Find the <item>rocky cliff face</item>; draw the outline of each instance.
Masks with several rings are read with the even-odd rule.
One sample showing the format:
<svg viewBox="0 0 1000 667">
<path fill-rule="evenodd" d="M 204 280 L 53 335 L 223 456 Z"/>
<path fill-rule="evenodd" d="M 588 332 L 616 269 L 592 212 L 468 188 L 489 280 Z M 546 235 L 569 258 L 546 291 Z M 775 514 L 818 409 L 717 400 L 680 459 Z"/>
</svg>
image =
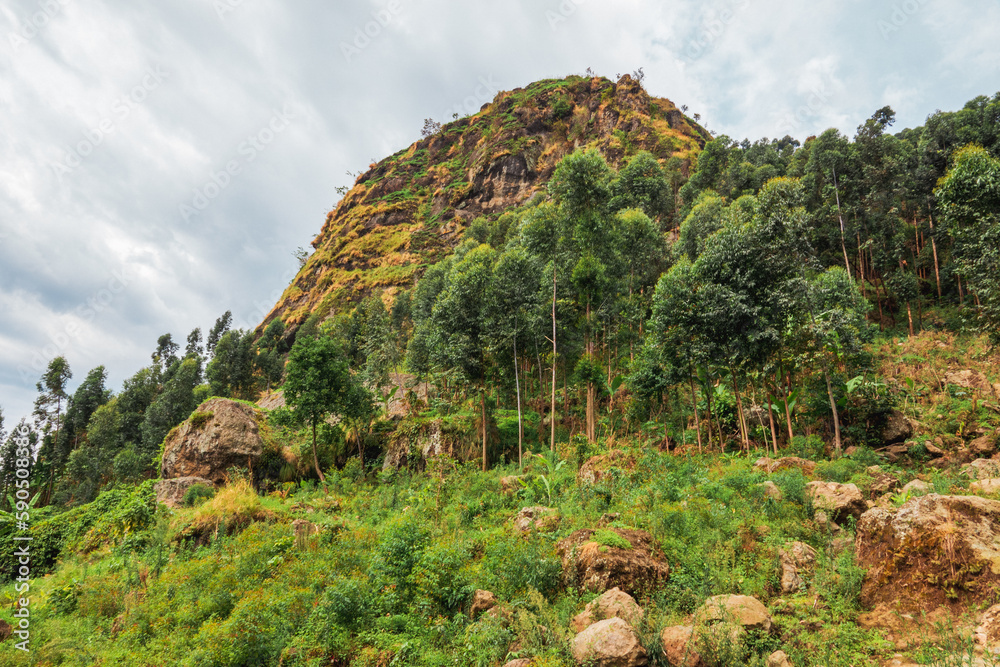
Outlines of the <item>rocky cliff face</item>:
<svg viewBox="0 0 1000 667">
<path fill-rule="evenodd" d="M 312 243 L 315 251 L 262 324 L 279 317 L 293 330 L 312 316 L 319 319 L 373 291 L 395 292 L 412 284 L 426 266 L 440 259 L 454 247 L 467 225 L 478 216 L 492 216 L 523 203 L 544 188 L 560 159 L 577 148 L 598 148 L 614 168 L 639 151 L 650 151 L 671 171 L 686 174 L 694 158 L 711 135 L 680 112 L 669 100 L 650 97 L 637 81 L 626 75 L 616 83 L 603 78 L 574 77 L 536 82 L 525 88 L 501 93 L 478 113 L 443 126 L 439 131 L 371 167 L 328 215 L 321 231 Z"/>
</svg>

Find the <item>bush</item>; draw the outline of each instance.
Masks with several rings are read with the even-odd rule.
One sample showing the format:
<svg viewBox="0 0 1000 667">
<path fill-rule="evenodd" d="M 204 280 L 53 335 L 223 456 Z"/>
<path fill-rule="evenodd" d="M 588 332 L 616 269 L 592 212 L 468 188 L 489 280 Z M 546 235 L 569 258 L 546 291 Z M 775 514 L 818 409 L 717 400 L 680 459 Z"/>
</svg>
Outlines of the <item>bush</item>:
<svg viewBox="0 0 1000 667">
<path fill-rule="evenodd" d="M 410 576 L 415 593 L 418 605 L 426 615 L 450 615 L 460 610 L 475 591 L 464 568 L 469 561 L 469 552 L 464 546 L 446 544 L 432 546 L 423 551 Z"/>
<path fill-rule="evenodd" d="M 519 536 L 505 536 L 487 546 L 483 566 L 489 581 L 489 587 L 499 596 L 511 599 L 532 589 L 548 596 L 552 595 L 559 587 L 562 569 L 560 560 L 556 554 L 552 545 L 546 543 L 540 538 L 531 539 Z"/>
<path fill-rule="evenodd" d="M 214 497 L 217 490 L 207 484 L 197 483 L 187 489 L 182 499 L 182 505 L 186 507 L 193 507 L 201 503 Z"/>
</svg>

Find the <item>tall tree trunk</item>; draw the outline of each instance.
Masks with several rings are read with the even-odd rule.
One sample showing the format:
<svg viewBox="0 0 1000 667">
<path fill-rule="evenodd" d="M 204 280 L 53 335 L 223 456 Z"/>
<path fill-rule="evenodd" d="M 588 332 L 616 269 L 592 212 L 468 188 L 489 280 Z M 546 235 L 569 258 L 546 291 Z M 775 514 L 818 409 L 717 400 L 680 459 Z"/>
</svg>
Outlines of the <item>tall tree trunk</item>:
<svg viewBox="0 0 1000 667">
<path fill-rule="evenodd" d="M 697 443 L 698 441 L 699 454 L 703 453 L 702 438 L 700 428 L 700 421 L 697 402 L 697 398 L 694 381 L 693 374 L 689 375 L 689 376 L 692 399 L 696 423 Z"/>
<path fill-rule="evenodd" d="M 839 189 L 836 176 L 835 167 L 832 167 L 835 190 L 836 202 L 838 213 L 843 254 L 845 262 L 845 268 L 849 276 L 853 280 L 846 247 L 845 234 L 845 228 L 839 198 Z"/>
<path fill-rule="evenodd" d="M 485 473 L 488 465 L 487 456 L 487 439 L 488 429 L 486 413 L 485 388 L 485 383 L 481 392 L 481 406 L 482 428 L 482 469 Z"/>
<path fill-rule="evenodd" d="M 325 483 L 325 478 L 321 470 L 318 462 L 317 445 L 317 418 L 313 416 L 312 425 L 312 452 L 314 460 L 314 466 L 319 479 L 321 483 Z"/>
<path fill-rule="evenodd" d="M 930 235 L 933 254 L 935 274 L 939 304 L 942 298 L 942 290 L 940 276 L 938 255 L 936 245 L 934 229 L 933 216 L 929 211 L 929 217 Z"/>
<path fill-rule="evenodd" d="M 733 387 L 737 405 L 738 417 L 738 423 L 740 428 L 741 442 L 741 447 L 749 451 L 749 442 L 746 422 L 745 421 L 742 403 L 734 369 L 730 366 Z"/>
<path fill-rule="evenodd" d="M 712 412 L 711 392 L 710 387 L 705 391 L 706 398 L 707 420 L 708 431 L 707 436 L 707 445 L 710 450 L 712 443 Z M 721 431 L 719 431 L 720 448 L 721 450 Z"/>
<path fill-rule="evenodd" d="M 516 341 L 517 343 L 517 335 L 515 332 L 514 341 L 514 358 L 515 378 L 517 401 L 518 423 L 518 454 L 519 470 L 523 469 L 523 424 L 522 419 L 521 396 Z"/>
<path fill-rule="evenodd" d="M 791 375 L 789 371 L 786 375 L 786 379 L 784 395 L 784 404 L 788 438 L 788 443 L 791 444 L 794 437 L 793 432 L 791 413 L 788 399 L 791 393 Z"/>
<path fill-rule="evenodd" d="M 586 389 L 586 435 L 588 442 L 592 443 L 595 441 L 594 416 L 594 394 L 595 394 L 593 382 L 588 381 Z M 586 316 L 587 330 L 585 344 L 585 348 L 590 362 L 593 364 L 593 343 L 591 329 L 591 306 L 588 298 L 586 309 Z"/>
<path fill-rule="evenodd" d="M 767 403 L 769 422 L 772 440 L 773 452 L 777 457 L 778 451 L 778 445 L 776 431 L 776 423 L 774 417 L 772 397 L 768 391 L 766 380 L 764 384 L 765 394 L 765 399 Z"/>
<path fill-rule="evenodd" d="M 557 277 L 555 265 L 553 262 L 553 285 L 552 308 L 552 381 L 551 398 L 550 421 L 551 430 L 550 441 L 550 450 L 555 453 L 556 417 L 556 374 L 557 352 L 557 333 L 556 328 L 557 324 L 556 315 Z"/>
</svg>

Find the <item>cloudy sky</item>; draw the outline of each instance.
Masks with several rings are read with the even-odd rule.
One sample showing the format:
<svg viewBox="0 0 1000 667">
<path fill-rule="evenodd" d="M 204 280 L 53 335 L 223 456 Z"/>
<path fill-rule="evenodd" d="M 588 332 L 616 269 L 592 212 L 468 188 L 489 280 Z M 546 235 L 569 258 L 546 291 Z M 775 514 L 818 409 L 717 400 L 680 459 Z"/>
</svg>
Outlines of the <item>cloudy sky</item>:
<svg viewBox="0 0 1000 667">
<path fill-rule="evenodd" d="M 294 273 L 294 249 L 310 244 L 352 173 L 418 139 L 423 118 L 475 111 L 498 91 L 591 69 L 608 78 L 643 67 L 649 92 L 688 106 L 713 131 L 741 138 L 791 134 L 801 139 L 833 126 L 849 134 L 876 109 L 889 103 L 898 113 L 897 129 L 919 124 L 936 109 L 955 110 L 971 97 L 1000 91 L 1000 8 L 993 1 L 939 0 L 808 2 L 781 0 L 644 1 L 550 0 L 321 2 L 314 0 L 3 0 L 0 4 L 0 404 L 10 423 L 30 411 L 35 383 L 52 356 L 66 355 L 79 383 L 90 368 L 104 364 L 113 388 L 147 362 L 159 334 L 170 332 L 181 341 L 194 326 L 205 330 L 228 308 L 243 327 L 257 325 Z"/>
</svg>

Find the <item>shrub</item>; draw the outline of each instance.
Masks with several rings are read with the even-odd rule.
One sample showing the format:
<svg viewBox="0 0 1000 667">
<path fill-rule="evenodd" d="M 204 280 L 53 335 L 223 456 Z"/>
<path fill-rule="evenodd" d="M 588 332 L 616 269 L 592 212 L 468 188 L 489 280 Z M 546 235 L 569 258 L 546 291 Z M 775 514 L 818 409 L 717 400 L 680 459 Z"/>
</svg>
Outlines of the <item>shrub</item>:
<svg viewBox="0 0 1000 667">
<path fill-rule="evenodd" d="M 632 549 L 632 545 L 623 537 L 611 530 L 607 529 L 598 529 L 592 535 L 591 540 L 601 545 L 605 546 L 618 548 L 626 550 Z"/>
<path fill-rule="evenodd" d="M 450 615 L 458 611 L 471 596 L 474 591 L 464 567 L 469 560 L 468 550 L 460 545 L 434 545 L 423 551 L 410 576 L 419 605 L 426 615 Z"/>
<path fill-rule="evenodd" d="M 197 483 L 187 489 L 182 499 L 182 505 L 186 507 L 193 507 L 201 503 L 214 497 L 216 493 L 215 489 L 207 484 Z"/>
<path fill-rule="evenodd" d="M 483 569 L 487 574 L 490 589 L 502 597 L 513 598 L 531 589 L 536 590 L 546 596 L 553 594 L 559 587 L 562 569 L 560 560 L 555 553 L 553 546 L 539 538 L 532 539 L 519 536 L 505 536 L 486 547 Z"/>
</svg>

